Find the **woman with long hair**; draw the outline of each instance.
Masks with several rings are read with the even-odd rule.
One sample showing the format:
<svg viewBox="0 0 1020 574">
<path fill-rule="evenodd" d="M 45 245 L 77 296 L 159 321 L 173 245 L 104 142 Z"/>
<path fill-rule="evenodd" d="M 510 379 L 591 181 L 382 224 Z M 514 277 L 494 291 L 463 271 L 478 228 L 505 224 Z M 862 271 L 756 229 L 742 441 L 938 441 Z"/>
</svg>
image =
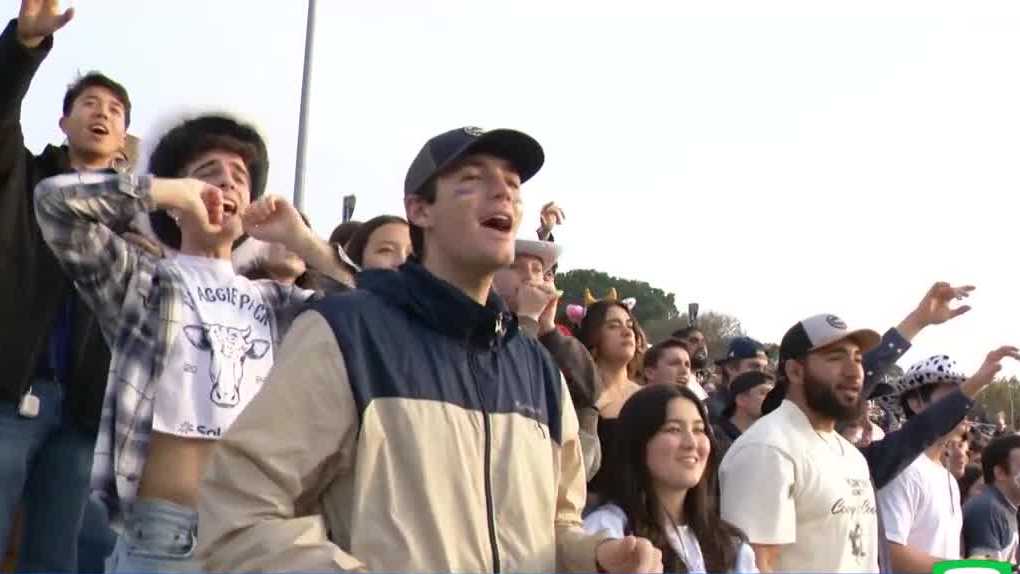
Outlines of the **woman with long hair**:
<svg viewBox="0 0 1020 574">
<path fill-rule="evenodd" d="M 651 385 L 630 396 L 619 414 L 616 440 L 611 447 L 615 460 L 605 493 L 606 503 L 591 512 L 583 522 L 589 532 L 607 531 L 611 537 L 618 538 L 633 535 L 647 538 L 663 553 L 663 572 L 687 573 L 702 572 L 757 572 L 753 551 L 739 529 L 721 519 L 717 494 L 717 470 L 719 462 L 706 407 L 690 389 L 676 385 Z"/>
<path fill-rule="evenodd" d="M 617 301 L 598 301 L 589 306 L 578 330 L 578 337 L 588 350 L 596 364 L 602 384 L 595 407 L 599 411 L 598 434 L 602 450 L 602 461 L 599 470 L 588 484 L 593 503 L 597 501 L 600 494 L 605 490 L 609 467 L 612 463 L 612 454 L 608 449 L 613 440 L 618 413 L 629 397 L 642 387 L 631 378 L 631 366 L 636 356 L 638 336 L 635 321 L 628 307 Z"/>
<path fill-rule="evenodd" d="M 354 233 L 344 249 L 354 262 L 364 270 L 371 269 L 397 269 L 411 255 L 412 249 L 408 222 L 399 216 L 382 215 L 365 222 Z"/>
</svg>

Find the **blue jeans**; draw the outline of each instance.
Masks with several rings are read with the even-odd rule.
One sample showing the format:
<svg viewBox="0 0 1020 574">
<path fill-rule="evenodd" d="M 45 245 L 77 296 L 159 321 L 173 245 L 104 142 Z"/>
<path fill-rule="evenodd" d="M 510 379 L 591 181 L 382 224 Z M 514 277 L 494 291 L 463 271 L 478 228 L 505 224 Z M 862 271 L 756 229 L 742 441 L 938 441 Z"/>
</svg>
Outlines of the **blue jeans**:
<svg viewBox="0 0 1020 574">
<path fill-rule="evenodd" d="M 201 570 L 193 555 L 197 542 L 197 532 L 198 516 L 195 510 L 166 501 L 151 499 L 138 499 L 127 511 L 124 529 L 106 566 L 106 573 L 164 573 L 168 572 L 195 573 Z"/>
<path fill-rule="evenodd" d="M 18 554 L 17 572 L 77 572 L 77 541 L 89 489 L 89 483 L 95 436 L 75 427 L 64 409 L 64 389 L 56 382 L 34 382 L 32 391 L 40 400 L 40 408 L 37 418 L 26 418 L 19 415 L 17 403 L 0 402 L 0 550 L 6 552 L 13 518 L 20 501 L 23 514 L 22 542 Z"/>
<path fill-rule="evenodd" d="M 110 527 L 107 508 L 100 500 L 90 497 L 86 505 L 81 532 L 78 539 L 78 572 L 85 574 L 100 574 L 104 572 L 107 558 L 112 554 L 118 536 Z"/>
</svg>

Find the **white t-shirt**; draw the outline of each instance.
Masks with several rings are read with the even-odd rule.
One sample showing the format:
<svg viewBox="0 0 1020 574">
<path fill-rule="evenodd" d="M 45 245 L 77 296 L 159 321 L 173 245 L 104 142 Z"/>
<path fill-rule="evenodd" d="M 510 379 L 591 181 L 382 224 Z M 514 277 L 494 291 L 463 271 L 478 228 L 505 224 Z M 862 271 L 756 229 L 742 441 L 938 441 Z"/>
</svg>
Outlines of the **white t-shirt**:
<svg viewBox="0 0 1020 574">
<path fill-rule="evenodd" d="M 945 467 L 922 454 L 892 481 L 880 490 L 878 497 L 883 515 L 886 537 L 891 542 L 904 545 L 941 559 L 959 559 L 963 518 L 957 481 Z"/>
<path fill-rule="evenodd" d="M 687 525 L 679 525 L 678 532 L 666 528 L 667 538 L 672 549 L 681 558 L 691 574 L 707 572 L 699 543 L 692 530 Z M 616 504 L 605 504 L 591 512 L 584 520 L 584 529 L 592 535 L 605 530 L 609 537 L 617 539 L 625 537 L 628 520 L 624 511 Z M 735 566 L 732 572 L 739 574 L 750 574 L 758 572 L 755 561 L 753 550 L 748 544 L 737 541 L 740 545 Z"/>
<path fill-rule="evenodd" d="M 875 496 L 866 459 L 853 445 L 837 433 L 816 431 L 798 406 L 787 400 L 773 412 L 761 418 L 731 445 L 720 466 L 721 512 L 723 518 L 743 530 L 752 544 L 782 545 L 774 569 L 780 572 L 878 572 L 878 528 Z"/>
<path fill-rule="evenodd" d="M 174 283 L 175 295 L 184 303 L 179 320 L 168 321 L 170 355 L 156 389 L 153 424 L 154 431 L 185 437 L 219 439 L 261 388 L 273 363 L 273 339 L 270 316 L 272 312 L 253 282 L 235 272 L 230 261 L 179 255 L 160 262 L 171 270 L 167 275 L 181 278 Z"/>
</svg>

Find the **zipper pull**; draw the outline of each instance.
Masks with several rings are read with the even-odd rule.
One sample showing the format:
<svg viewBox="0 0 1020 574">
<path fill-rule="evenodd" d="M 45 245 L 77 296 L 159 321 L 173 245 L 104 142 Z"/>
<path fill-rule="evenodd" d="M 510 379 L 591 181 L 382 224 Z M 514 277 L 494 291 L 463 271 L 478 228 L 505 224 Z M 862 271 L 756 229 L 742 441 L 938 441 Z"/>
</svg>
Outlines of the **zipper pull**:
<svg viewBox="0 0 1020 574">
<path fill-rule="evenodd" d="M 501 313 L 497 315 L 495 323 L 495 335 L 500 338 L 504 336 L 505 330 L 503 323 L 503 314 Z"/>
</svg>

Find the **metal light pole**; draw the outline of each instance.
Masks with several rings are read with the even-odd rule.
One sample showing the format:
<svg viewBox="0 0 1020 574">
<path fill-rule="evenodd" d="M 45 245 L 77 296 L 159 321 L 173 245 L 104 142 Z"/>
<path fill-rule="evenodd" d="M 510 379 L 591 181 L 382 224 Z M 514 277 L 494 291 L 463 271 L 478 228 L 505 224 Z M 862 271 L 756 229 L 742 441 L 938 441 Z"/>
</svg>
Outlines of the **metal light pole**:
<svg viewBox="0 0 1020 574">
<path fill-rule="evenodd" d="M 307 135 L 307 122 L 310 94 L 316 6 L 316 0 L 308 0 L 308 4 L 302 85 L 299 118 L 299 128 L 296 159 L 293 201 L 298 210 L 302 210 L 304 203 L 304 177 Z"/>
</svg>

